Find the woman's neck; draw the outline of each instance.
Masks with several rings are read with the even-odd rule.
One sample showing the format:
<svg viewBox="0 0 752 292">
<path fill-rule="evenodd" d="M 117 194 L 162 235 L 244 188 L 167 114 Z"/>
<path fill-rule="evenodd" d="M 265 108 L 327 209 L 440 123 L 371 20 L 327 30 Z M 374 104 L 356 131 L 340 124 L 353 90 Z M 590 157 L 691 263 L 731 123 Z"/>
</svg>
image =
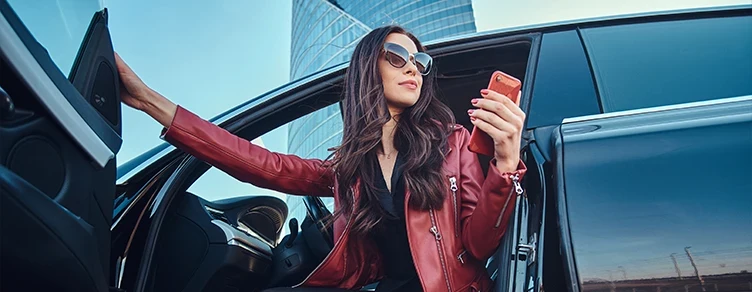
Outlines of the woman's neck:
<svg viewBox="0 0 752 292">
<path fill-rule="evenodd" d="M 388 122 L 382 126 L 381 153 L 392 158 L 397 151 L 394 144 L 394 140 L 395 132 L 399 115 L 395 113 L 390 110 L 392 118 Z"/>
</svg>

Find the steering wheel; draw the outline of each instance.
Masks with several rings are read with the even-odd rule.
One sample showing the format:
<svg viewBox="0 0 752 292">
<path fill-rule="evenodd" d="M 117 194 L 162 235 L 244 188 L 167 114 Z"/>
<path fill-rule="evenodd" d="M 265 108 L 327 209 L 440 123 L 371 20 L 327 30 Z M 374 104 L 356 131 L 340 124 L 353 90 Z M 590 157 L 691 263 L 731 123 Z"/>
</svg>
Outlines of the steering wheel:
<svg viewBox="0 0 752 292">
<path fill-rule="evenodd" d="M 300 225 L 295 217 L 290 220 L 290 234 L 284 238 L 280 245 L 273 249 L 271 278 L 267 287 L 287 287 L 303 281 L 327 255 L 333 247 L 333 227 L 323 224 L 332 215 L 319 197 L 302 197 L 308 214 Z"/>
</svg>

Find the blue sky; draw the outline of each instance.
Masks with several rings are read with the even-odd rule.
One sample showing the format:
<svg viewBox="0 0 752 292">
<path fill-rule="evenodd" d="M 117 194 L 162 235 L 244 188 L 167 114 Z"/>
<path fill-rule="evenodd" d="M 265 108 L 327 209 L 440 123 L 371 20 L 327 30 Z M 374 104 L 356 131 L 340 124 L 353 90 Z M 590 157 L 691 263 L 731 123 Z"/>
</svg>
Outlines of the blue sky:
<svg viewBox="0 0 752 292">
<path fill-rule="evenodd" d="M 205 118 L 210 118 L 242 102 L 288 82 L 290 46 L 291 3 L 287 1 L 257 1 L 235 0 L 212 1 L 140 0 L 112 0 L 105 3 L 110 12 L 110 29 L 115 49 L 148 85 L 177 103 Z M 123 146 L 118 156 L 118 164 L 122 163 L 162 142 L 159 138 L 160 125 L 147 115 L 123 106 Z"/>
</svg>

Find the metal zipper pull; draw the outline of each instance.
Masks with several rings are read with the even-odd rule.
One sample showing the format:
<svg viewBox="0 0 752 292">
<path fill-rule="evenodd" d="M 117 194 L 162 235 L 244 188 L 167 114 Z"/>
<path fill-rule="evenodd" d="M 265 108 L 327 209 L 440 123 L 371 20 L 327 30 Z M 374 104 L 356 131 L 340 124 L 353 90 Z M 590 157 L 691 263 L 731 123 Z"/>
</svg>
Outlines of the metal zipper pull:
<svg viewBox="0 0 752 292">
<path fill-rule="evenodd" d="M 463 258 L 463 257 L 467 252 L 467 250 L 464 250 L 458 255 L 457 259 L 458 257 L 458 259 L 461 263 L 462 264 L 466 263 L 465 262 Z"/>
<path fill-rule="evenodd" d="M 520 183 L 519 182 L 519 174 L 515 174 L 512 178 L 514 185 L 516 194 L 520 196 L 523 192 L 523 190 Z"/>
<path fill-rule="evenodd" d="M 430 232 L 434 234 L 436 240 L 438 241 L 442 238 L 440 233 L 439 232 L 437 227 L 436 226 L 432 226 L 430 229 Z"/>
<path fill-rule="evenodd" d="M 456 177 L 453 176 L 449 178 L 450 184 L 450 188 L 452 192 L 453 205 L 454 209 L 454 217 L 455 233 L 455 237 L 459 237 L 460 233 L 459 226 L 460 225 L 459 218 L 459 211 L 457 195 L 457 191 L 458 189 Z"/>
<path fill-rule="evenodd" d="M 513 184 L 514 187 L 507 198 L 505 203 L 497 219 L 495 226 L 495 228 L 499 228 L 503 218 L 503 215 L 505 212 L 511 199 L 512 195 L 516 193 L 518 197 L 519 196 L 522 195 L 524 191 L 519 182 L 519 174 L 515 174 L 515 175 L 511 177 Z"/>
</svg>

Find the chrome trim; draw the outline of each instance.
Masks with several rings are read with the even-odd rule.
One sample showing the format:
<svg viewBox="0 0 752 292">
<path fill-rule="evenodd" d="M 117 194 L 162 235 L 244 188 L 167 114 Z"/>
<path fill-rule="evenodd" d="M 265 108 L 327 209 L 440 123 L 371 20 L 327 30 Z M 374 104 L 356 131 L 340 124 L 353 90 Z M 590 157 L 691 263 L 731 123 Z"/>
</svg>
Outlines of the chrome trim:
<svg viewBox="0 0 752 292">
<path fill-rule="evenodd" d="M 204 206 L 207 211 L 216 213 L 220 214 L 224 214 L 224 211 L 213 208 L 208 206 Z"/>
<path fill-rule="evenodd" d="M 264 238 L 242 222 L 239 222 L 237 228 L 249 234 L 253 237 L 255 237 L 270 246 L 274 246 L 275 244 L 265 239 Z"/>
<path fill-rule="evenodd" d="M 102 141 L 70 103 L 37 61 L 4 16 L 0 17 L 0 50 L 7 59 L 10 65 L 18 72 L 22 79 L 31 89 L 50 113 L 61 125 L 63 129 L 71 135 L 73 139 L 100 167 L 104 167 L 115 156 L 112 150 Z"/>
<path fill-rule="evenodd" d="M 659 112 L 669 111 L 692 108 L 734 103 L 741 102 L 752 101 L 752 95 L 738 97 L 726 98 L 695 102 L 679 104 L 638 109 L 591 115 L 577 117 L 567 118 L 562 121 L 562 124 L 566 124 L 610 118 L 635 115 Z"/>
<path fill-rule="evenodd" d="M 237 246 L 257 256 L 264 258 L 269 258 L 271 257 L 267 255 L 263 255 L 256 250 L 255 249 L 244 242 L 240 240 L 236 239 L 232 239 L 226 243 L 229 245 L 236 246 Z"/>
<path fill-rule="evenodd" d="M 515 33 L 525 31 L 546 29 L 570 25 L 587 24 L 608 21 L 635 19 L 646 17 L 651 17 L 677 15 L 683 14 L 716 12 L 752 9 L 752 5 L 743 4 L 737 5 L 728 5 L 708 7 L 662 10 L 656 11 L 621 14 L 606 16 L 590 17 L 568 20 L 540 23 L 513 27 L 501 28 L 486 31 L 441 38 L 425 42 L 424 46 L 432 48 L 442 44 L 470 38 L 483 37 L 487 37 L 499 34 Z"/>
<path fill-rule="evenodd" d="M 270 246 L 259 239 L 245 234 L 226 223 L 217 219 L 210 221 L 220 228 L 224 232 L 227 244 L 241 247 L 256 255 L 266 258 L 270 258 L 272 255 L 272 250 Z"/>
<path fill-rule="evenodd" d="M 124 270 L 126 262 L 127 256 L 119 259 L 118 271 L 116 275 L 116 288 L 122 288 L 122 281 L 124 274 Z"/>
</svg>

